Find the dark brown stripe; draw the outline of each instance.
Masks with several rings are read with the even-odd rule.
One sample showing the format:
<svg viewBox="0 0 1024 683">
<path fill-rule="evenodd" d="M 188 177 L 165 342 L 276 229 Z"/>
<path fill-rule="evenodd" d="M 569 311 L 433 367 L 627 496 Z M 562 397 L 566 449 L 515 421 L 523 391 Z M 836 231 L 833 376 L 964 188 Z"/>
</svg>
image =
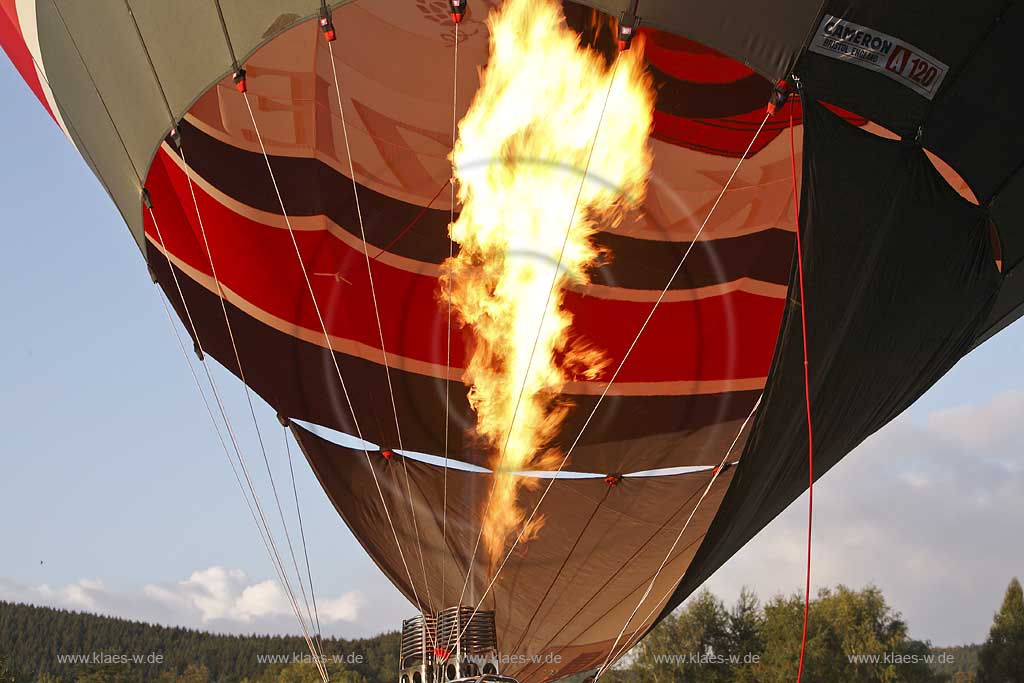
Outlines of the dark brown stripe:
<svg viewBox="0 0 1024 683">
<path fill-rule="evenodd" d="M 648 64 L 648 71 L 651 75 L 656 93 L 656 109 L 661 112 L 682 118 L 699 119 L 717 119 L 746 114 L 764 109 L 771 92 L 771 84 L 759 74 L 753 74 L 733 82 L 719 83 L 700 83 L 681 80 L 664 73 L 652 64 Z"/>
<path fill-rule="evenodd" d="M 690 254 L 684 274 L 673 284 L 673 290 L 704 287 L 745 277 L 777 284 L 787 284 L 793 247 L 792 232 L 771 228 L 747 235 L 700 242 Z M 449 211 L 430 209 L 397 200 L 359 185 L 359 195 L 367 241 L 378 250 L 388 247 L 390 252 L 424 262 L 439 263 L 448 257 L 447 227 Z M 280 208 L 262 154 L 247 151 L 222 142 L 183 121 L 180 127 L 190 163 L 197 173 L 232 198 L 258 210 L 280 214 Z M 358 219 L 350 180 L 317 159 L 273 156 L 271 161 L 288 214 L 298 216 L 324 215 L 358 237 Z M 612 256 L 610 263 L 593 271 L 593 282 L 632 289 L 661 289 L 690 243 L 636 239 L 611 232 L 599 232 L 594 241 Z"/>
<path fill-rule="evenodd" d="M 735 281 L 744 277 L 769 283 L 784 285 L 788 284 L 789 269 L 794 251 L 794 233 L 780 228 L 770 228 L 752 234 L 697 242 L 687 257 L 684 268 L 673 283 L 672 290 L 697 288 Z M 611 254 L 611 263 L 594 271 L 591 281 L 602 284 L 611 284 L 630 289 L 662 289 L 689 247 L 691 243 L 655 242 L 626 238 L 607 231 L 596 234 L 595 242 Z"/>
<path fill-rule="evenodd" d="M 243 204 L 268 213 L 281 214 L 281 209 L 262 154 L 226 144 L 182 120 L 180 129 L 191 167 L 220 191 Z M 426 262 L 439 263 L 448 256 L 447 227 L 450 216 L 447 210 L 429 209 L 420 216 L 424 207 L 392 198 L 359 184 L 359 198 L 368 243 L 380 249 L 388 245 L 412 222 L 416 224 L 389 249 L 393 253 Z M 350 179 L 316 158 L 273 156 L 269 159 L 288 214 L 298 216 L 323 215 L 358 237 L 358 216 Z"/>
</svg>

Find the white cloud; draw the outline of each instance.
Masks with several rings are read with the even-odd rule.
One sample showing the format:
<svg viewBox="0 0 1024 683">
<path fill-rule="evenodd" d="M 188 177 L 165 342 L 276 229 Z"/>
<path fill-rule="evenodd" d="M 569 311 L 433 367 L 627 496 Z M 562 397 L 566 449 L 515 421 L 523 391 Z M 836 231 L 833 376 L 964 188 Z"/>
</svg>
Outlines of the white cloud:
<svg viewBox="0 0 1024 683">
<path fill-rule="evenodd" d="M 174 585 L 149 584 L 143 588 L 143 592 L 152 599 L 182 609 L 189 609 L 198 613 L 200 620 L 204 623 L 220 620 L 251 622 L 254 618 L 293 613 L 287 596 L 277 583 L 269 580 L 251 584 L 243 571 L 238 569 L 231 570 L 218 566 L 193 572 L 189 578 Z"/>
<path fill-rule="evenodd" d="M 361 601 L 359 594 L 350 593 L 337 598 L 318 602 L 318 609 L 321 620 L 325 620 L 330 622 L 343 621 L 356 621 Z"/>
<path fill-rule="evenodd" d="M 34 585 L 27 584 L 8 579 L 0 579 L 0 599 L 66 607 L 70 609 L 93 611 L 97 610 L 102 602 L 105 589 L 102 582 L 94 579 L 83 578 L 56 589 L 45 583 Z"/>
<path fill-rule="evenodd" d="M 815 485 L 812 585 L 816 586 L 877 584 L 884 592 L 891 606 L 903 613 L 914 636 L 941 644 L 983 641 L 1010 577 L 1024 575 L 1024 479 L 1020 424 L 1024 411 L 1024 392 L 1009 392 L 985 404 L 932 413 L 919 422 L 905 414 L 856 449 Z M 805 494 L 710 579 L 708 587 L 731 600 L 742 585 L 752 586 L 764 599 L 780 591 L 795 592 L 803 585 L 806 547 L 807 499 Z"/>
<path fill-rule="evenodd" d="M 226 632 L 296 633 L 299 628 L 290 600 L 277 582 L 272 580 L 252 581 L 243 570 L 214 566 L 193 572 L 188 578 L 178 582 L 146 584 L 138 590 L 110 590 L 101 581 L 84 578 L 58 588 L 43 584 L 29 584 L 0 578 L 0 599 L 86 611 L 159 623 L 188 626 Z M 362 599 L 358 592 L 348 592 L 338 596 L 318 597 L 319 617 L 325 632 L 338 634 L 349 631 L 358 617 Z M 300 610 L 305 617 L 305 604 L 298 586 L 293 585 Z"/>
</svg>

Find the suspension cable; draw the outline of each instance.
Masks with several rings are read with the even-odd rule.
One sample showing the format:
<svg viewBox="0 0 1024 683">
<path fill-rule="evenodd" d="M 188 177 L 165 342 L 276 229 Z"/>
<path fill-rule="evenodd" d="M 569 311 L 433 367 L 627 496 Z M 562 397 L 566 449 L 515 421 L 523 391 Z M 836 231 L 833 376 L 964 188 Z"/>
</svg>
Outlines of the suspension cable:
<svg viewBox="0 0 1024 683">
<path fill-rule="evenodd" d="M 215 417 L 211 406 L 190 358 L 173 318 L 166 296 L 161 293 L 159 297 L 171 330 L 173 332 L 202 401 L 209 415 L 216 436 L 224 451 L 244 499 L 262 536 L 263 531 L 257 520 L 253 509 L 238 473 L 238 469 L 231 457 L 219 425 Z"/>
<path fill-rule="evenodd" d="M 183 167 L 196 215 L 198 224 L 217 293 L 233 354 L 243 386 L 247 404 L 263 458 L 279 516 L 308 617 L 312 620 L 312 613 L 297 561 L 292 541 L 270 464 L 267 450 L 255 411 L 251 390 L 248 384 L 230 317 L 226 305 L 226 298 L 223 287 L 218 275 L 194 186 L 184 146 L 179 139 L 178 149 L 182 159 Z M 322 640 L 320 644 L 322 651 Z"/>
<path fill-rule="evenodd" d="M 233 67 L 237 72 L 238 62 L 229 33 L 221 5 L 220 0 L 214 0 L 214 4 L 217 12 L 219 22 L 227 49 L 232 62 Z"/>
<path fill-rule="evenodd" d="M 579 442 L 642 335 L 682 269 L 686 261 L 719 205 L 768 120 L 770 113 L 766 114 L 744 151 L 701 225 L 652 307 L 647 316 L 599 397 L 574 440 L 560 462 L 554 474 L 549 481 L 515 541 L 504 557 L 488 586 L 473 612 L 474 616 L 518 545 L 522 540 L 533 520 L 576 446 Z"/>
<path fill-rule="evenodd" d="M 811 423 L 807 353 L 806 322 L 804 308 L 802 250 L 798 220 L 798 193 L 796 177 L 795 152 L 793 136 L 794 118 L 793 112 L 794 102 L 790 99 L 790 146 L 793 186 L 794 214 L 796 218 L 798 272 L 800 277 L 801 307 L 801 317 L 803 337 L 805 397 L 807 407 L 809 463 L 810 472 L 809 495 L 812 496 L 813 480 L 813 440 L 811 434 Z M 806 642 L 810 587 L 810 532 L 813 507 L 812 500 L 809 496 L 807 569 L 805 592 L 805 599 L 801 645 L 800 662 L 797 679 L 798 683 L 802 672 Z M 641 623 L 640 630 L 644 627 L 654 613 L 659 609 L 659 605 L 675 590 L 674 585 L 664 597 L 655 604 L 654 608 Z M 623 654 L 626 648 L 625 643 L 623 648 L 615 655 L 613 661 Z"/>
<path fill-rule="evenodd" d="M 448 489 L 450 410 L 451 354 L 452 296 L 454 271 L 449 268 L 447 284 L 446 366 L 445 377 L 444 459 L 443 480 L 443 515 L 442 520 L 443 558 L 447 556 L 447 525 Z M 454 241 L 450 235 L 455 222 L 456 191 L 455 182 L 454 154 L 457 137 L 458 56 L 459 34 L 459 22 L 455 22 L 454 37 L 453 97 L 452 116 L 452 168 L 449 182 L 451 190 L 450 203 L 450 219 L 448 227 L 448 237 L 449 249 L 448 260 L 449 266 L 454 258 Z M 446 583 L 446 561 L 442 558 L 441 579 L 441 602 L 445 601 Z M 442 603 L 440 608 L 446 607 Z"/>
<path fill-rule="evenodd" d="M 202 364 L 230 438 L 239 464 L 268 540 L 268 552 L 282 585 L 285 589 L 294 612 L 300 623 L 306 643 L 317 662 L 321 677 L 325 677 L 315 646 L 310 637 L 293 592 L 290 587 L 282 561 L 264 512 L 261 505 L 236 436 L 227 415 L 222 398 L 208 366 L 200 337 L 170 255 L 165 243 L 151 203 L 147 199 L 147 208 L 159 241 L 160 248 L 166 259 L 174 284 L 182 303 Z"/>
<path fill-rule="evenodd" d="M 372 270 L 360 201 L 352 154 L 333 49 L 333 41 L 328 41 L 331 66 L 348 162 L 363 250 L 370 290 L 381 347 L 382 358 L 394 420 L 399 449 L 404 451 L 404 447 L 386 347 Z M 425 567 L 425 562 L 416 511 L 406 457 L 401 457 L 406 491 L 424 583 L 427 593 L 428 605 L 433 603 L 430 586 Z"/>
<path fill-rule="evenodd" d="M 259 444 L 295 571 L 306 608 L 307 615 L 312 622 L 312 614 L 296 559 L 292 542 L 269 461 L 269 458 L 252 400 L 251 390 L 247 382 L 229 315 L 226 308 L 224 291 L 218 276 L 194 187 L 184 148 L 177 127 L 177 123 L 170 106 L 163 86 L 136 18 L 127 0 L 123 1 L 129 14 L 165 107 L 171 122 L 171 129 L 181 155 L 188 184 L 215 285 L 239 374 L 243 384 L 247 403 Z M 217 9 L 225 30 L 222 13 L 218 2 Z M 287 589 L 291 591 L 290 580 Z"/>
<path fill-rule="evenodd" d="M 610 576 L 605 581 L 591 596 L 566 622 L 558 631 L 554 633 L 540 649 L 544 650 L 555 641 L 577 616 L 583 612 L 595 598 L 602 594 L 607 586 L 622 572 L 624 567 L 629 565 L 635 558 L 641 554 L 646 547 L 652 543 L 661 530 L 686 509 L 693 498 L 697 496 L 700 491 L 694 491 L 673 510 L 662 524 L 641 543 L 637 547 L 622 567 Z M 562 645 L 555 654 L 563 652 L 568 645 Z M 609 608 L 604 616 L 611 612 Z M 582 631 L 586 631 L 588 627 L 584 627 Z"/>
<path fill-rule="evenodd" d="M 545 602 L 557 583 L 577 548 L 599 512 L 602 508 L 613 490 L 611 486 L 607 486 L 604 493 L 593 509 L 573 543 L 569 548 L 556 573 L 538 603 L 527 625 L 523 630 L 523 634 L 510 652 L 518 652 L 524 640 L 528 637 L 531 628 L 537 616 L 540 612 Z"/>
<path fill-rule="evenodd" d="M 654 616 L 662 611 L 662 607 L 675 592 L 678 586 L 678 582 L 669 586 L 669 589 L 654 603 L 652 608 L 647 614 L 634 633 L 641 631 L 650 621 Z M 612 663 L 617 662 L 620 657 L 631 647 L 631 643 L 625 640 L 622 644 L 617 653 L 612 657 Z M 680 553 L 686 551 L 685 547 Z"/>
<path fill-rule="evenodd" d="M 353 422 L 360 444 L 380 498 L 391 531 L 401 558 L 418 610 L 425 616 L 416 587 L 381 486 L 366 446 L 354 407 L 340 368 L 318 301 L 316 297 L 288 214 L 258 125 L 247 92 L 242 92 L 254 129 L 255 134 L 263 155 L 299 264 L 302 273 L 329 352 L 331 356 L 346 404 L 352 416 Z"/>
<path fill-rule="evenodd" d="M 264 461 L 284 533 L 305 605 L 307 615 L 312 623 L 312 616 L 287 524 L 274 479 L 262 433 L 256 416 L 250 388 L 247 382 L 230 319 L 226 308 L 224 292 L 218 276 L 196 195 L 187 160 L 175 119 L 162 84 L 136 18 L 127 0 L 123 1 L 132 22 L 171 122 L 172 136 L 176 139 L 204 243 L 233 352 L 243 385 L 247 403 Z M 264 516 L 264 524 L 282 574 L 282 583 L 297 613 L 298 605 L 289 577 L 272 536 L 268 522 Z M 216 2 L 218 14 L 233 58 L 234 57 L 220 5 Z M 301 614 L 297 614 L 313 654 L 317 654 Z M 317 667 L 322 678 L 328 679 L 323 663 L 318 660 Z M 250 481 L 253 497 L 258 502 L 255 489 Z M 320 654 L 322 659 L 322 641 L 320 641 Z M 149 208 L 155 224 L 155 214 Z M 184 294 L 179 290 L 184 305 Z M 165 253 L 170 266 L 169 253 Z M 243 463 L 243 470 L 249 479 Z"/>
<path fill-rule="evenodd" d="M 811 566 L 811 544 L 812 538 L 814 473 L 813 460 L 813 434 L 809 376 L 808 339 L 805 300 L 803 257 L 801 233 L 799 222 L 799 204 L 794 141 L 794 108 L 795 102 L 790 100 L 790 124 L 789 139 L 791 158 L 794 212 L 796 227 L 797 261 L 798 265 L 803 361 L 803 371 L 808 439 L 808 465 L 809 471 L 808 494 L 807 542 L 804 610 L 799 663 L 797 677 L 797 683 L 801 681 L 804 664 L 808 625 L 810 600 Z"/>
<path fill-rule="evenodd" d="M 300 505 L 298 496 L 290 446 L 290 421 L 283 419 L 285 448 L 288 462 L 295 505 L 306 569 L 318 637 L 320 641 L 320 651 L 322 657 L 323 653 L 322 636 L 313 580 L 311 570 Z"/>
<path fill-rule="evenodd" d="M 127 12 L 130 17 L 150 70 L 153 75 L 161 97 L 161 99 L 169 118 L 174 126 L 175 117 L 170 106 L 166 93 L 158 76 L 151 55 L 131 6 L 127 0 L 123 0 Z M 55 7 L 57 5 L 56 0 L 52 0 Z"/>
<path fill-rule="evenodd" d="M 662 611 L 662 606 L 675 592 L 679 583 L 677 582 L 669 586 L 668 590 L 654 603 L 652 608 L 634 632 L 642 631 L 654 616 Z M 611 661 L 615 662 L 630 649 L 632 643 L 628 640 L 623 642 L 617 653 L 613 657 Z M 685 552 L 689 545 L 680 550 L 680 553 Z"/>
<path fill-rule="evenodd" d="M 690 513 L 655 573 L 641 598 L 620 630 L 610 649 L 607 657 L 595 676 L 595 683 L 607 669 L 618 644 L 632 620 L 649 596 L 661 574 L 669 562 L 674 552 L 696 513 L 713 487 L 721 473 L 725 470 L 727 462 L 742 434 L 761 403 L 763 395 L 758 398 L 740 427 L 720 463 L 714 470 L 711 478 L 697 502 Z"/>
<path fill-rule="evenodd" d="M 168 262 L 169 268 L 188 318 L 205 373 L 213 391 L 222 417 L 243 471 L 249 484 L 253 500 L 262 517 L 262 511 L 258 498 L 246 471 L 241 452 L 236 440 L 214 380 L 205 361 L 205 355 L 202 350 L 198 332 L 193 322 L 181 287 L 160 233 L 159 225 L 151 205 L 146 205 L 161 243 L 161 247 Z M 143 191 L 146 202 L 150 201 L 144 187 L 144 183 L 117 125 L 114 121 L 112 114 L 78 45 L 57 3 L 53 2 L 54 7 L 65 29 L 94 90 L 108 118 L 123 149 L 138 183 L 139 188 Z M 280 557 L 276 553 L 276 548 L 268 525 L 264 536 L 264 528 L 260 526 L 244 488 L 242 488 L 243 496 L 270 556 L 273 564 L 281 579 Z M 147 58 L 148 64 L 156 82 L 166 109 L 171 116 L 173 133 L 175 131 L 173 114 L 170 114 L 171 110 L 161 83 L 138 25 L 133 13 L 126 0 L 125 5 Z M 194 370 L 186 354 L 190 370 L 196 382 L 197 387 L 210 415 L 219 438 L 224 448 L 237 481 L 241 485 L 241 480 L 238 476 L 238 471 L 228 453 L 218 426 Z M 282 584 L 288 591 L 301 626 L 305 634 L 312 653 L 316 654 L 306 631 L 304 622 L 294 602 L 294 596 L 286 581 L 282 580 Z M 38 73 L 45 73 L 32 55 Z M 95 169 L 99 169 L 86 149 L 86 154 Z M 68 124 L 71 130 L 76 130 L 73 124 L 69 120 Z M 172 329 L 177 337 L 177 330 L 172 323 Z M 166 309 L 167 304 L 161 299 Z M 49 83 L 44 74 L 43 79 Z M 179 337 L 179 344 L 183 346 Z"/>
<path fill-rule="evenodd" d="M 50 0 L 68 36 L 69 40 L 79 59 L 107 117 L 124 152 L 130 166 L 137 180 L 140 192 L 144 185 L 141 175 L 119 129 L 115 123 L 111 112 L 99 89 L 91 70 L 86 62 L 58 4 L 55 0 Z M 59 107 L 60 103 L 41 66 L 36 60 L 34 55 L 31 55 L 36 68 L 37 73 L 41 75 Z M 86 155 L 98 175 L 99 167 L 89 153 L 83 139 L 82 150 Z M 66 121 L 71 130 L 78 134 L 72 122 Z M 109 194 L 111 189 L 107 188 Z"/>
<path fill-rule="evenodd" d="M 535 356 L 551 299 L 557 286 L 568 241 L 576 216 L 580 199 L 587 179 L 595 148 L 598 140 L 617 72 L 619 63 L 617 58 L 614 63 L 594 134 L 591 142 L 578 189 L 553 274 L 529 357 L 517 398 L 506 437 L 499 455 L 491 488 L 492 495 L 497 483 L 497 477 L 501 475 L 506 451 L 511 438 Z M 493 500 L 493 496 L 489 494 L 481 520 L 480 529 L 475 544 L 459 604 L 461 604 L 475 561 L 483 534 L 485 521 Z"/>
<path fill-rule="evenodd" d="M 263 528 L 259 521 L 234 461 L 231 456 L 211 406 L 176 326 L 165 296 L 161 295 L 160 300 L 172 332 L 173 332 L 202 401 L 210 418 L 211 423 L 227 459 L 244 500 L 264 544 L 273 563 L 273 557 Z"/>
<path fill-rule="evenodd" d="M 809 483 L 809 492 L 813 486 L 813 459 L 810 415 L 809 388 L 809 381 L 806 375 L 807 367 L 806 352 L 806 324 L 803 311 L 802 252 L 799 231 L 799 226 L 798 222 L 796 226 L 797 236 L 798 268 L 801 279 L 801 309 L 804 339 L 805 397 L 808 408 L 809 449 L 809 461 L 812 474 Z M 809 608 L 810 545 L 810 527 L 813 505 L 809 503 L 808 538 L 808 556 L 807 583 L 805 587 L 805 607 L 803 632 L 801 646 L 801 663 L 798 672 L 798 683 L 802 668 L 806 639 L 807 619 Z M 792 170 L 794 211 L 798 221 L 798 195 L 796 177 L 795 154 L 793 138 L 793 101 L 790 100 L 790 147 Z M 654 606 L 651 612 L 646 616 L 638 630 L 642 629 L 670 595 L 676 591 L 674 585 Z M 617 660 L 627 648 L 625 643 L 619 652 L 615 654 L 613 661 Z"/>
</svg>

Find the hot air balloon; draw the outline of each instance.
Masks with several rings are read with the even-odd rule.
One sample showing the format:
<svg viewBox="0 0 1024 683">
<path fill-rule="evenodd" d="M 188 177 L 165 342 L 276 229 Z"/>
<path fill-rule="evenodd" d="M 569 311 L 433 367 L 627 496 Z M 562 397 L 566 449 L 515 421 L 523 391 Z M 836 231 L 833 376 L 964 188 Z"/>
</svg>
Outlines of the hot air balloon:
<svg viewBox="0 0 1024 683">
<path fill-rule="evenodd" d="M 641 203 L 592 231 L 593 261 L 561 287 L 557 306 L 570 316 L 565 339 L 554 341 L 552 359 L 579 337 L 603 362 L 561 378 L 543 399 L 561 418 L 542 444 L 558 465 L 513 473 L 516 522 L 543 521 L 528 533 L 503 536 L 492 556 L 479 546 L 496 475 L 495 446 L 481 437 L 479 395 L 468 375 L 481 339 L 452 301 L 462 273 L 451 265 L 467 246 L 453 237 L 467 203 L 463 177 L 453 181 L 453 149 L 496 58 L 488 19 L 501 2 L 242 0 L 0 0 L 0 43 L 33 92 L 89 164 L 120 211 L 152 274 L 202 355 L 218 360 L 280 414 L 338 512 L 379 568 L 421 612 L 406 681 L 446 680 L 483 671 L 445 649 L 468 632 L 471 616 L 485 614 L 495 650 L 512 655 L 492 667 L 524 683 L 600 675 L 809 486 L 807 395 L 814 428 L 813 477 L 818 477 L 917 399 L 964 355 L 1024 314 L 1024 137 L 1016 39 L 1024 28 L 1024 5 L 1002 1 L 924 2 L 782 0 L 769 6 L 750 0 L 578 0 L 558 6 L 580 52 L 603 63 L 611 111 L 629 96 L 615 64 L 634 58 L 652 103 L 642 141 L 650 162 Z M 552 119 L 570 137 L 612 146 L 629 132 L 626 119 L 612 128 Z M 520 100 L 548 98 L 543 76 L 567 67 L 555 60 L 536 66 L 537 91 Z M 601 182 L 584 168 L 562 169 L 582 187 Z"/>
</svg>

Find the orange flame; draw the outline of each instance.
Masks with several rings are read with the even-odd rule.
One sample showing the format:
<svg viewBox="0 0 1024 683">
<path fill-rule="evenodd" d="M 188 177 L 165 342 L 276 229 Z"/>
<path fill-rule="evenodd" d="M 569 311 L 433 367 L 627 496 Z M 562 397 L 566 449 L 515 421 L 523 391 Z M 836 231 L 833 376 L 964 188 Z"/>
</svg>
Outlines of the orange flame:
<svg viewBox="0 0 1024 683">
<path fill-rule="evenodd" d="M 461 322 L 472 330 L 472 351 L 465 373 L 478 434 L 493 453 L 494 488 L 483 523 L 483 535 L 492 565 L 522 530 L 525 540 L 541 528 L 542 517 L 521 529 L 526 515 L 518 500 L 519 488 L 537 480 L 515 474 L 525 470 L 552 469 L 564 456 L 547 446 L 557 434 L 571 404 L 559 396 L 566 382 L 576 377 L 595 378 L 605 365 L 603 354 L 570 334 L 572 314 L 562 308 L 564 286 L 587 284 L 589 271 L 600 255 L 590 238 L 597 229 L 617 226 L 625 210 L 641 203 L 652 159 L 647 140 L 651 126 L 654 97 L 642 58 L 642 42 L 618 57 L 618 63 L 609 69 L 599 54 L 579 44 L 579 37 L 567 27 L 559 4 L 553 0 L 509 0 L 489 15 L 490 57 L 475 99 L 459 126 L 459 137 L 452 155 L 462 209 L 459 220 L 450 227 L 450 237 L 461 246 L 458 256 L 446 263 L 445 294 L 451 277 L 451 303 Z"/>
</svg>

